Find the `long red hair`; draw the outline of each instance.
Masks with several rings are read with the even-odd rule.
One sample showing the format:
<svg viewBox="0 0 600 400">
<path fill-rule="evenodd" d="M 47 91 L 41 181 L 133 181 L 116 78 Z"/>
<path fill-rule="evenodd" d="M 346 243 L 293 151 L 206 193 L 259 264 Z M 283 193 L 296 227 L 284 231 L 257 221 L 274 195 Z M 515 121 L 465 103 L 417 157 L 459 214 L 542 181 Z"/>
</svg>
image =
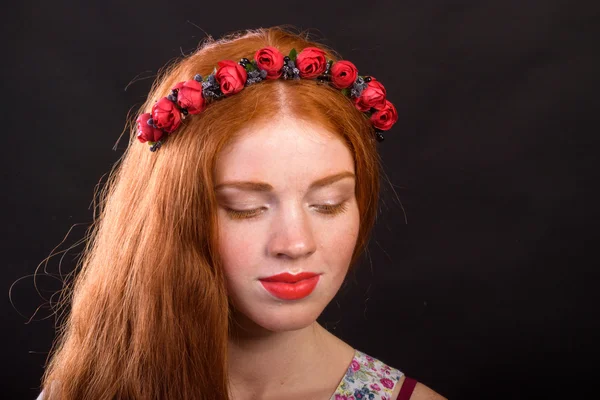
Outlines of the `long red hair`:
<svg viewBox="0 0 600 400">
<path fill-rule="evenodd" d="M 225 279 L 216 250 L 216 201 L 212 174 L 216 156 L 240 128 L 252 123 L 264 122 L 284 113 L 319 124 L 340 136 L 355 158 L 356 192 L 360 215 L 360 229 L 350 268 L 366 246 L 376 216 L 379 188 L 380 163 L 371 124 L 339 90 L 308 80 L 296 80 L 269 80 L 244 88 L 240 93 L 209 105 L 202 113 L 190 116 L 156 153 L 150 152 L 148 145 L 137 142 L 134 122 L 129 120 L 130 132 L 129 145 L 100 193 L 99 211 L 89 232 L 79 270 L 70 289 L 63 294 L 62 303 L 71 302 L 71 310 L 60 327 L 43 379 L 45 400 L 122 399 L 228 399 L 227 347 L 230 318 Z M 252 59 L 256 50 L 266 46 L 275 46 L 284 54 L 310 46 L 321 47 L 331 60 L 341 59 L 333 50 L 285 27 L 272 27 L 233 33 L 218 40 L 207 38 L 194 53 L 175 62 L 161 72 L 139 113 L 149 112 L 155 101 L 167 95 L 175 83 L 190 79 L 197 73 L 206 77 L 221 60 Z"/>
</svg>

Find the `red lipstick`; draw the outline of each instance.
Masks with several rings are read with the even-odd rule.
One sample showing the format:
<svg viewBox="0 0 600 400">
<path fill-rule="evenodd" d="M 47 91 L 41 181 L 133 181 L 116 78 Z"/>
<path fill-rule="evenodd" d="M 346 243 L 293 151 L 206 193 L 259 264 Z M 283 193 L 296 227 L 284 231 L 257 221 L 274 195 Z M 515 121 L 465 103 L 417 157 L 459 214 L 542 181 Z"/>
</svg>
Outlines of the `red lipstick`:
<svg viewBox="0 0 600 400">
<path fill-rule="evenodd" d="M 320 275 L 308 272 L 305 272 L 295 275 L 284 273 L 265 278 L 260 279 L 263 287 L 276 297 L 285 300 L 297 300 L 305 297 L 312 293 L 318 282 Z"/>
</svg>

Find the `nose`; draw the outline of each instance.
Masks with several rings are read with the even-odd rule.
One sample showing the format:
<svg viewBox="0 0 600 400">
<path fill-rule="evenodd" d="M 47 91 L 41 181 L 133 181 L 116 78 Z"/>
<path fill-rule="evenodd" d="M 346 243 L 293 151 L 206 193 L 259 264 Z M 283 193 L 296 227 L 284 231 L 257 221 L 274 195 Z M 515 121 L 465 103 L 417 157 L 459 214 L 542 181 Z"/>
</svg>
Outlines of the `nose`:
<svg viewBox="0 0 600 400">
<path fill-rule="evenodd" d="M 305 258 L 312 254 L 316 251 L 316 243 L 309 215 L 300 207 L 294 207 L 293 209 L 289 208 L 279 212 L 272 225 L 272 232 L 268 247 L 268 251 L 271 256 L 294 259 Z"/>
</svg>

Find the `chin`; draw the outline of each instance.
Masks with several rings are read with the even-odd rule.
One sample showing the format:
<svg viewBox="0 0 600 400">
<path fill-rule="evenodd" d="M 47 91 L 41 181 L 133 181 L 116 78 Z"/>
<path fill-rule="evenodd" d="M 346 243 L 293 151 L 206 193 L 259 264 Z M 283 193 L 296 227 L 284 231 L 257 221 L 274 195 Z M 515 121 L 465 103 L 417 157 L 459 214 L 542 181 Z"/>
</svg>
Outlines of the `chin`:
<svg viewBox="0 0 600 400">
<path fill-rule="evenodd" d="M 313 324 L 322 312 L 324 308 L 316 304 L 310 304 L 298 302 L 294 304 L 289 302 L 278 302 L 267 306 L 262 306 L 247 308 L 244 307 L 240 308 L 233 306 L 232 315 L 235 323 L 241 325 L 245 331 L 261 332 L 280 332 L 300 330 Z"/>
<path fill-rule="evenodd" d="M 270 314 L 264 313 L 256 318 L 253 319 L 254 323 L 266 330 L 273 332 L 277 332 L 294 331 L 306 328 L 313 324 L 316 320 L 319 314 L 310 312 L 300 313 L 286 313 L 286 315 L 280 316 L 277 312 Z"/>
</svg>

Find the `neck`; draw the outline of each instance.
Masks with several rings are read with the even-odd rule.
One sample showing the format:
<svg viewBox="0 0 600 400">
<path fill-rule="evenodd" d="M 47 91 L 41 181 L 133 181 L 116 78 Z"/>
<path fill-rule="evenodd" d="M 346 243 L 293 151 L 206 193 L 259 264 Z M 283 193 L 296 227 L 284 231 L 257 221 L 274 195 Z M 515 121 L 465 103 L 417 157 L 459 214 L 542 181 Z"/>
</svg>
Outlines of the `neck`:
<svg viewBox="0 0 600 400">
<path fill-rule="evenodd" d="M 308 390 L 331 395 L 344 374 L 354 355 L 354 349 L 330 333 L 316 321 L 307 327 L 291 331 L 275 332 L 264 330 L 243 317 L 235 320 L 230 336 L 228 357 L 229 361 L 229 378 L 233 399 L 254 398 L 285 398 L 286 393 L 297 393 Z"/>
</svg>

